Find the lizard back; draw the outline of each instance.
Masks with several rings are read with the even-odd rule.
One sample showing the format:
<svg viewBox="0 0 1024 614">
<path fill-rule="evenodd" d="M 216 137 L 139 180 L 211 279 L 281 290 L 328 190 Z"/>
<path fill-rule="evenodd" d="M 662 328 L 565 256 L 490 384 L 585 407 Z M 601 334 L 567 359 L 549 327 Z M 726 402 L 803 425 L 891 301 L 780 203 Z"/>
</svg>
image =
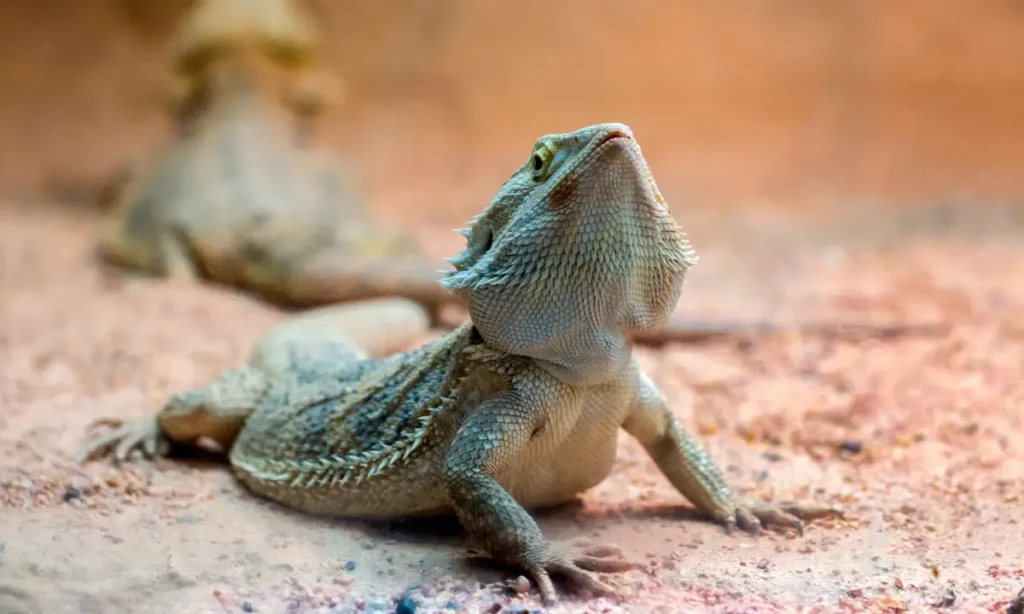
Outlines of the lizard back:
<svg viewBox="0 0 1024 614">
<path fill-rule="evenodd" d="M 343 368 L 333 377 L 318 376 L 306 381 L 287 381 L 275 386 L 245 424 L 231 451 L 231 462 L 241 480 L 254 491 L 312 513 L 352 516 L 413 515 L 434 512 L 447 506 L 441 481 L 445 450 L 466 416 L 506 384 L 499 375 L 486 377 L 487 370 L 474 368 L 489 352 L 468 322 L 453 332 L 418 349 L 382 359 L 355 362 Z M 402 487 L 383 488 L 389 482 Z"/>
</svg>

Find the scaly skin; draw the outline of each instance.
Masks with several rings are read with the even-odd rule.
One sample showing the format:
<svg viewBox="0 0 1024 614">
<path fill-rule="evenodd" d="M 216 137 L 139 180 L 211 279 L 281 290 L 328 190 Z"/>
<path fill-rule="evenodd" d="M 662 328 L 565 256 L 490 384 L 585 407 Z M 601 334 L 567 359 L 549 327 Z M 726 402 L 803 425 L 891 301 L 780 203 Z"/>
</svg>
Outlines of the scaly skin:
<svg viewBox="0 0 1024 614">
<path fill-rule="evenodd" d="M 384 296 L 404 296 L 434 307 L 459 301 L 438 284 L 444 274 L 429 264 L 410 239 L 379 224 L 353 194 L 335 158 L 306 144 L 306 125 L 328 99 L 323 73 L 317 62 L 315 39 L 292 3 L 281 0 L 210 0 L 198 4 L 179 29 L 175 47 L 175 71 L 169 91 L 178 137 L 141 168 L 106 187 L 105 198 L 115 200 L 110 228 L 101 242 L 101 253 L 108 261 L 141 272 L 181 280 L 209 280 L 245 289 L 279 305 L 305 307 Z"/>
<path fill-rule="evenodd" d="M 654 383 L 636 364 L 628 336 L 663 325 L 677 301 L 687 269 L 697 261 L 685 235 L 671 217 L 630 129 L 623 124 L 602 124 L 539 139 L 528 161 L 516 171 L 467 232 L 468 246 L 443 284 L 467 302 L 472 320 L 417 350 L 374 360 L 365 357 L 381 349 L 381 339 L 364 336 L 387 326 L 367 326 L 349 305 L 322 310 L 316 323 L 302 316 L 263 338 L 246 365 L 229 371 L 207 387 L 174 395 L 158 415 L 127 423 L 83 449 L 78 460 L 114 445 L 120 460 L 138 446 L 152 455 L 170 441 L 187 444 L 204 435 L 226 447 L 236 476 L 255 493 L 310 513 L 375 518 L 455 512 L 470 535 L 497 559 L 523 567 L 536 582 L 545 603 L 558 597 L 550 575 L 562 575 L 574 585 L 595 594 L 615 594 L 592 573 L 624 571 L 636 567 L 614 546 L 575 547 L 547 542 L 527 509 L 564 503 L 603 480 L 614 466 L 618 429 L 623 428 L 642 444 L 666 477 L 695 507 L 722 525 L 760 532 L 762 523 L 803 530 L 802 519 L 840 513 L 828 508 L 747 503 L 734 496 L 714 461 L 681 426 Z M 386 310 L 377 308 L 361 317 L 382 323 Z"/>
</svg>

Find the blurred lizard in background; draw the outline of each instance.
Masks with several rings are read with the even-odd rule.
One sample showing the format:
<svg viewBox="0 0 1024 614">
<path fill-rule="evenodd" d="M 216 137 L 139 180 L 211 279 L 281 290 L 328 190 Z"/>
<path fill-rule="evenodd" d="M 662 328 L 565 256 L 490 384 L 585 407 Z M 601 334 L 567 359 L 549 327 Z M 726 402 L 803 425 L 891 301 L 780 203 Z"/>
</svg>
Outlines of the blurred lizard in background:
<svg viewBox="0 0 1024 614">
<path fill-rule="evenodd" d="M 111 224 L 99 247 L 104 259 L 123 267 L 178 280 L 207 280 L 242 288 L 280 305 L 303 307 L 383 296 L 403 296 L 433 307 L 460 301 L 438 284 L 444 274 L 428 261 L 412 239 L 378 222 L 358 198 L 340 168 L 340 160 L 307 144 L 307 125 L 341 89 L 321 66 L 319 42 L 303 13 L 289 0 L 204 0 L 195 4 L 174 36 L 174 72 L 167 89 L 170 109 L 176 121 L 177 137 L 148 161 L 108 187 L 105 198 L 114 200 Z"/>
<path fill-rule="evenodd" d="M 642 371 L 632 354 L 631 334 L 658 329 L 674 310 L 687 272 L 696 262 L 694 250 L 669 211 L 629 127 L 621 124 L 601 124 L 537 139 L 530 156 L 465 232 L 467 245 L 443 283 L 467 303 L 471 320 L 418 349 L 377 359 L 382 346 L 396 346 L 393 316 L 414 305 L 403 299 L 382 299 L 307 312 L 271 331 L 256 345 L 246 365 L 225 372 L 208 386 L 178 393 L 156 414 L 127 422 L 81 449 L 77 461 L 111 447 L 122 461 L 137 447 L 149 455 L 166 452 L 169 442 L 189 445 L 204 437 L 222 445 L 238 478 L 254 492 L 308 513 L 367 518 L 394 518 L 455 512 L 469 534 L 497 559 L 521 567 L 533 578 L 546 604 L 557 600 L 552 575 L 597 595 L 616 594 L 592 572 L 622 572 L 637 566 L 610 544 L 568 545 L 548 542 L 527 510 L 564 503 L 601 482 L 614 467 L 620 427 L 637 439 L 678 492 L 715 522 L 759 534 L 763 523 L 803 531 L 803 520 L 843 513 L 826 507 L 746 501 L 732 492 L 714 460 L 681 425 L 652 379 Z"/>
<path fill-rule="evenodd" d="M 166 89 L 168 106 L 176 124 L 176 138 L 146 163 L 121 175 L 108 186 L 101 198 L 110 203 L 112 222 L 100 245 L 104 259 L 126 268 L 173 279 L 217 282 L 244 289 L 278 305 L 299 308 L 385 296 L 406 296 L 430 308 L 432 324 L 451 329 L 462 321 L 440 316 L 442 307 L 463 303 L 439 284 L 444 274 L 420 251 L 412 239 L 377 221 L 354 194 L 336 158 L 312 148 L 307 141 L 309 124 L 340 92 L 340 84 L 323 68 L 319 40 L 299 7 L 291 0 L 202 0 L 191 7 L 174 38 L 174 71 Z M 672 318 L 663 329 L 634 331 L 634 341 L 654 345 L 668 341 L 687 342 L 794 328 L 808 332 L 839 334 L 852 331 L 873 335 L 903 332 L 903 327 L 845 326 L 840 323 L 798 323 L 789 327 L 774 323 L 700 322 Z"/>
</svg>

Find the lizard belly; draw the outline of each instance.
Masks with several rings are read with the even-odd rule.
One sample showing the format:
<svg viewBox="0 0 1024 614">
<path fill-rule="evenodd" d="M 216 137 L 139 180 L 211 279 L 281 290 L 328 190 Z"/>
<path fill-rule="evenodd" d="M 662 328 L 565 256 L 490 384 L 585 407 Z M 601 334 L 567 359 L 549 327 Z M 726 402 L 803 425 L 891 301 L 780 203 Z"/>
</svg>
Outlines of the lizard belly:
<svg viewBox="0 0 1024 614">
<path fill-rule="evenodd" d="M 519 461 L 499 481 L 520 504 L 527 508 L 552 506 L 567 502 L 601 482 L 610 474 L 615 463 L 619 431 L 633 395 L 630 377 L 627 373 L 622 379 L 588 389 L 573 401 L 548 413 L 549 421 L 537 437 L 529 443 Z"/>
<path fill-rule="evenodd" d="M 610 429 L 586 434 L 570 439 L 569 443 L 550 454 L 527 454 L 523 463 L 509 474 L 516 477 L 502 480 L 503 485 L 518 502 L 526 508 L 547 507 L 567 502 L 599 483 L 610 474 L 616 460 L 617 442 L 617 431 Z"/>
</svg>

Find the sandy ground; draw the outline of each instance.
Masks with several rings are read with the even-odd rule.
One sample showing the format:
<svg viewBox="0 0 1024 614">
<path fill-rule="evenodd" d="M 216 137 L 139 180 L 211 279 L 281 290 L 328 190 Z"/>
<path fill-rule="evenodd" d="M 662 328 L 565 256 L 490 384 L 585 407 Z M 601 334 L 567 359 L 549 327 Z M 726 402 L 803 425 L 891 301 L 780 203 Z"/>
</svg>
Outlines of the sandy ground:
<svg viewBox="0 0 1024 614">
<path fill-rule="evenodd" d="M 932 230 L 909 234 L 893 218 L 860 227 L 850 219 L 818 222 L 813 232 L 766 213 L 725 220 L 679 210 L 702 255 L 679 308 L 684 313 L 723 317 L 765 314 L 820 317 L 836 315 L 943 322 L 944 331 L 920 338 L 831 340 L 797 335 L 637 352 L 686 425 L 698 432 L 737 488 L 751 497 L 816 501 L 844 507 L 847 521 L 813 523 L 802 538 L 792 535 L 734 536 L 694 515 L 636 444 L 624 435 L 614 474 L 574 505 L 540 514 L 542 529 L 552 539 L 588 538 L 621 545 L 647 569 L 604 578 L 622 592 L 621 601 L 567 598 L 550 612 L 961 611 L 1004 611 L 1024 584 L 1024 252 L 1018 227 L 999 221 L 968 232 L 935 232 L 949 216 L 924 215 L 903 225 Z M 172 285 L 111 275 L 90 259 L 97 223 L 89 211 L 36 202 L 0 205 L 0 524 L 0 612 L 294 612 L 409 611 L 540 612 L 536 595 L 516 595 L 504 582 L 517 574 L 479 561 L 456 522 L 369 524 L 308 518 L 252 496 L 236 483 L 225 466 L 209 459 L 137 461 L 121 470 L 102 460 L 76 469 L 69 462 L 90 421 L 103 416 L 130 417 L 154 411 L 170 392 L 196 385 L 241 359 L 259 334 L 285 316 L 226 289 Z M 453 252 L 459 239 L 425 220 L 407 219 L 434 257 Z M 963 219 L 982 227 L 980 211 Z"/>
<path fill-rule="evenodd" d="M 562 612 L 1004 611 L 1024 585 L 1024 211 L 979 205 L 1021 191 L 1022 145 L 1019 8 L 1015 3 L 936 4 L 922 0 L 879 7 L 789 1 L 740 10 L 725 3 L 675 2 L 632 12 L 613 0 L 584 15 L 573 0 L 505 3 L 329 1 L 317 1 L 333 67 L 349 82 L 352 96 L 325 139 L 360 161 L 369 192 L 384 219 L 416 234 L 434 259 L 456 253 L 460 238 L 450 231 L 479 211 L 539 133 L 616 119 L 634 125 L 661 186 L 702 256 L 680 303 L 680 312 L 702 318 L 833 318 L 939 322 L 940 334 L 885 340 L 782 336 L 637 352 L 687 426 L 698 432 L 738 489 L 753 497 L 812 500 L 844 507 L 848 521 L 810 525 L 806 535 L 733 536 L 695 516 L 626 435 L 613 475 L 573 506 L 539 515 L 548 537 L 598 539 L 623 546 L 647 571 L 604 578 L 622 591 L 622 601 L 566 599 Z M 256 498 L 238 486 L 223 463 L 179 458 L 115 468 L 104 461 L 73 468 L 69 460 L 94 418 L 152 413 L 174 391 L 200 384 L 243 358 L 253 341 L 285 315 L 234 292 L 121 278 L 104 272 L 91 258 L 98 224 L 87 207 L 65 207 L 10 195 L 48 190 L 66 196 L 146 152 L 166 127 L 152 96 L 165 67 L 161 46 L 175 1 L 6 2 L 0 22 L 0 74 L 9 86 L 0 100 L 0 437 L 0 612 L 411 612 L 540 611 L 535 595 L 517 596 L 505 589 L 512 572 L 478 561 L 456 523 L 371 525 L 309 518 Z M 974 210 L 865 209 L 863 203 L 928 202 L 939 197 L 976 204 Z M 802 205 L 846 204 L 843 214 L 811 218 Z M 536 44 L 538 11 L 559 44 Z M 791 204 L 786 212 L 746 206 L 763 200 Z M 538 92 L 558 92 L 558 104 L 538 104 Z"/>
</svg>

